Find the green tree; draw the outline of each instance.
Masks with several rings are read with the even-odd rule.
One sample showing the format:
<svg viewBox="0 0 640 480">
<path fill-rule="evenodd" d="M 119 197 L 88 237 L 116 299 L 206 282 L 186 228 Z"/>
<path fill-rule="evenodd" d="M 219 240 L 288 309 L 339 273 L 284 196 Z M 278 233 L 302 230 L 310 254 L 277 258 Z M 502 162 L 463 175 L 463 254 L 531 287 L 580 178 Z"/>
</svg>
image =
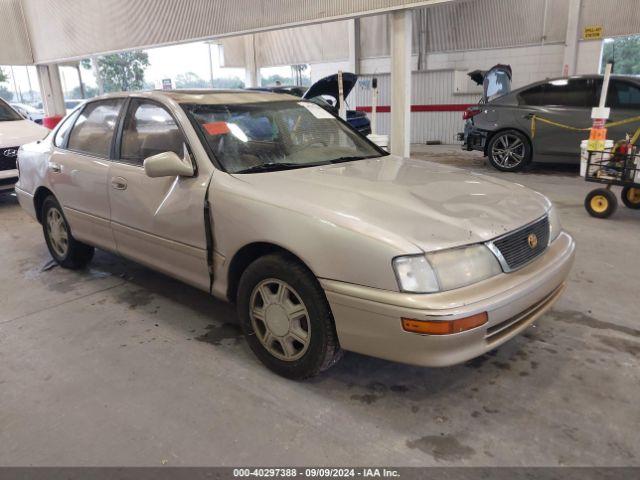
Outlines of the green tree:
<svg viewBox="0 0 640 480">
<path fill-rule="evenodd" d="M 213 78 L 213 88 L 221 88 L 230 89 L 239 88 L 241 89 L 245 87 L 244 81 L 237 77 L 230 78 Z"/>
<path fill-rule="evenodd" d="M 5 101 L 9 102 L 13 100 L 13 94 L 6 86 L 2 85 L 0 85 L 0 98 L 4 99 Z"/>
<path fill-rule="evenodd" d="M 640 36 L 634 35 L 635 36 L 621 37 L 610 39 L 604 43 L 602 58 L 602 72 L 607 63 L 614 63 L 614 73 L 619 74 L 624 74 L 635 75 L 640 74 Z"/>
<path fill-rule="evenodd" d="M 2 68 L 0 66 L 0 83 L 6 82 L 8 79 Z"/>
<path fill-rule="evenodd" d="M 203 79 L 193 72 L 189 72 L 177 75 L 175 78 L 175 88 L 206 88 L 210 86 L 209 82 Z"/>
<path fill-rule="evenodd" d="M 144 76 L 144 71 L 149 65 L 148 53 L 139 50 L 133 50 L 135 51 L 123 52 L 101 56 L 96 59 L 97 65 L 97 74 L 100 78 L 105 92 L 133 91 L 143 89 L 145 85 Z M 81 62 L 84 68 L 88 69 L 92 68 L 91 60 L 86 59 Z"/>
</svg>

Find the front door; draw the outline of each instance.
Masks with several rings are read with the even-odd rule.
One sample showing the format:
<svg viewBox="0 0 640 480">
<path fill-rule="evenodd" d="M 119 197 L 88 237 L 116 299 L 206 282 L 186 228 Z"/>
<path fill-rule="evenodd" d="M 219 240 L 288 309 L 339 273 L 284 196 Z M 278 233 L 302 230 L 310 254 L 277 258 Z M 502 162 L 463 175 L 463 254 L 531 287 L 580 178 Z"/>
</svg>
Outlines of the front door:
<svg viewBox="0 0 640 480">
<path fill-rule="evenodd" d="M 120 112 L 125 99 L 109 99 L 89 103 L 79 112 L 66 119 L 58 130 L 54 139 L 53 151 L 47 164 L 47 176 L 56 197 L 62 206 L 72 233 L 79 240 L 109 250 L 115 250 L 115 243 L 109 222 L 109 203 L 108 176 L 113 137 Z"/>
<path fill-rule="evenodd" d="M 208 180 L 197 174 L 193 177 L 169 177 L 151 178 L 146 175 L 143 164 L 145 158 L 162 152 L 173 151 L 188 162 L 192 160 L 180 128 L 171 114 L 161 105 L 147 99 L 134 98 L 130 101 L 122 127 L 121 139 L 116 149 L 116 157 L 110 166 L 109 175 L 111 222 L 118 252 L 123 255 L 190 284 L 208 291 L 210 284 L 207 255 L 204 208 Z"/>
</svg>

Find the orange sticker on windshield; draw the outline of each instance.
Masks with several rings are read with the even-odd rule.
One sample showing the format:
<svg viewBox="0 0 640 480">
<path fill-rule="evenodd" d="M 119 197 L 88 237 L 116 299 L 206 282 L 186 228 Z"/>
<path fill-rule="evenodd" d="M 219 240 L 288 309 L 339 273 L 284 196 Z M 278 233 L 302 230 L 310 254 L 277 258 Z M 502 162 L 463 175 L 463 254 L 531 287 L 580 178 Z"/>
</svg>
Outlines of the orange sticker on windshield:
<svg viewBox="0 0 640 480">
<path fill-rule="evenodd" d="M 215 122 L 203 124 L 205 131 L 210 135 L 221 135 L 228 134 L 230 131 L 228 127 L 226 122 L 221 121 L 219 122 Z"/>
</svg>

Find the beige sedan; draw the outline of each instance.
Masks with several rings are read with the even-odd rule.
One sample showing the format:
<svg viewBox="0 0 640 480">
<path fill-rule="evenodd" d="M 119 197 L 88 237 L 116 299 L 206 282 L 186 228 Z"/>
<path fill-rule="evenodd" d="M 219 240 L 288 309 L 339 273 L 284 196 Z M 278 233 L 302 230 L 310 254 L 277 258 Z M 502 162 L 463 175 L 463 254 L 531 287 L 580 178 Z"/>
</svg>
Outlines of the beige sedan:
<svg viewBox="0 0 640 480">
<path fill-rule="evenodd" d="M 493 349 L 526 329 L 559 298 L 573 260 L 574 241 L 561 227 L 555 209 L 545 197 L 519 185 L 426 162 L 407 160 L 386 154 L 319 105 L 286 95 L 243 91 L 172 91 L 110 95 L 91 100 L 71 113 L 44 141 L 27 145 L 19 150 L 20 179 L 16 191 L 22 207 L 41 223 L 51 256 L 64 268 L 83 268 L 91 259 L 95 247 L 115 252 L 236 304 L 248 345 L 268 368 L 290 378 L 307 378 L 333 365 L 344 349 L 417 366 L 442 366 L 463 362 Z"/>
</svg>

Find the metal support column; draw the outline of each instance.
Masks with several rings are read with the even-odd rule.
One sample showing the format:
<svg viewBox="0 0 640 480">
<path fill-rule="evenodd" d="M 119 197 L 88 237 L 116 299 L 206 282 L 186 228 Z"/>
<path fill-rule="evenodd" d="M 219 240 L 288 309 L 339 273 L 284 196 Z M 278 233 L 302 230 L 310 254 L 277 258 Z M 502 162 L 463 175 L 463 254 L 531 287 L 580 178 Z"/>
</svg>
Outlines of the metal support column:
<svg viewBox="0 0 640 480">
<path fill-rule="evenodd" d="M 575 75 L 577 64 L 577 53 L 579 37 L 579 28 L 581 4 L 581 0 L 570 0 L 567 21 L 566 39 L 565 43 L 564 54 L 563 69 L 562 76 L 568 76 Z"/>
<path fill-rule="evenodd" d="M 62 89 L 59 68 L 57 64 L 50 64 L 46 65 L 37 65 L 37 71 L 45 115 L 49 117 L 66 114 L 63 91 Z"/>
<path fill-rule="evenodd" d="M 402 10 L 391 13 L 391 128 L 390 145 L 392 154 L 408 158 L 410 153 L 410 141 L 411 73 L 412 29 L 412 19 L 410 10 Z"/>
<path fill-rule="evenodd" d="M 260 85 L 259 73 L 256 60 L 255 41 L 255 34 L 244 35 L 245 66 L 245 87 L 259 87 Z"/>
</svg>

